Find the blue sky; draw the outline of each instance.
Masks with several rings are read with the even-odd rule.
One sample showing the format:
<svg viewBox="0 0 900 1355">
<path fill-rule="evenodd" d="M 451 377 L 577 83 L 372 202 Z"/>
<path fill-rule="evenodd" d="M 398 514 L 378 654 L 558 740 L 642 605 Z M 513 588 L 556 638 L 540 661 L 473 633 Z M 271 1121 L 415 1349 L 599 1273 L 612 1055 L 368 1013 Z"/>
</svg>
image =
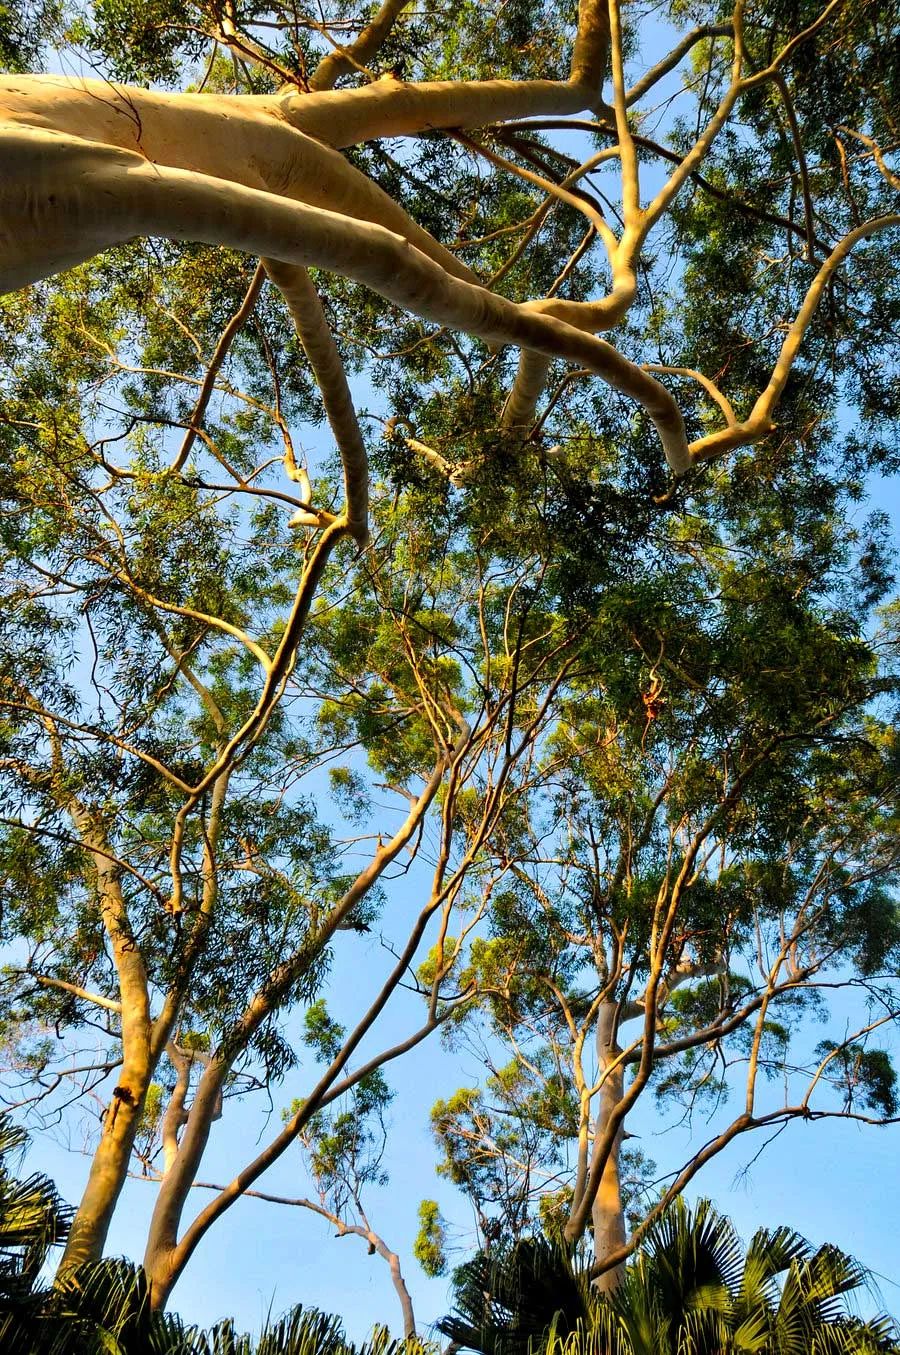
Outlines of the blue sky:
<svg viewBox="0 0 900 1355">
<path fill-rule="evenodd" d="M 835 1241 L 880 1275 L 881 1297 L 886 1308 L 900 1313 L 900 1243 L 895 1225 L 900 1197 L 897 1168 L 900 1128 L 874 1129 L 841 1122 L 791 1124 L 745 1174 L 744 1168 L 760 1146 L 759 1138 L 739 1141 L 706 1168 L 688 1198 L 709 1195 L 747 1239 L 757 1227 L 787 1224 L 816 1242 Z M 349 1336 L 362 1339 L 378 1321 L 399 1329 L 399 1309 L 384 1263 L 357 1238 L 335 1238 L 329 1225 L 302 1210 L 247 1199 L 238 1203 L 205 1237 L 173 1295 L 172 1306 L 189 1320 L 207 1323 L 229 1314 L 248 1329 L 298 1301 L 342 1314 Z M 372 1222 L 401 1257 L 420 1325 L 425 1326 L 446 1312 L 446 1281 L 427 1279 L 412 1257 L 418 1202 L 424 1197 L 437 1198 L 461 1245 L 453 1260 L 462 1260 L 471 1247 L 472 1221 L 459 1194 L 434 1174 L 435 1155 L 426 1122 L 434 1098 L 467 1081 L 477 1069 L 463 1057 L 457 1065 L 435 1045 L 424 1045 L 394 1066 L 390 1080 L 398 1093 L 390 1114 L 389 1186 L 372 1193 Z M 259 1107 L 231 1105 L 214 1129 L 202 1176 L 221 1183 L 258 1150 Z M 109 1254 L 129 1254 L 144 1241 L 156 1187 L 134 1180 L 127 1184 L 109 1236 Z M 29 1157 L 29 1164 L 51 1172 L 65 1197 L 76 1201 L 87 1174 L 88 1159 L 43 1137 Z M 657 1136 L 652 1116 L 645 1112 L 628 1127 L 640 1133 L 640 1146 L 662 1164 L 689 1146 L 684 1131 Z M 305 1189 L 297 1157 L 290 1152 L 257 1184 L 270 1193 L 294 1195 Z M 262 1142 L 278 1127 L 271 1122 Z"/>
<path fill-rule="evenodd" d="M 790 1225 L 816 1243 L 832 1240 L 879 1274 L 881 1292 L 863 1306 L 900 1311 L 900 1247 L 895 1224 L 898 1205 L 897 1155 L 900 1126 L 879 1129 L 843 1122 L 793 1123 L 746 1169 L 763 1144 L 759 1136 L 737 1141 L 704 1169 L 687 1198 L 709 1195 L 747 1240 L 758 1226 Z M 400 1330 L 399 1308 L 384 1262 L 355 1237 L 335 1238 L 333 1227 L 304 1210 L 244 1198 L 205 1236 L 170 1302 L 185 1318 L 205 1325 L 229 1314 L 248 1330 L 297 1302 L 342 1314 L 350 1337 L 363 1339 L 378 1321 Z M 435 1038 L 390 1066 L 387 1076 L 397 1095 L 389 1113 L 388 1184 L 367 1194 L 373 1226 L 400 1255 L 421 1330 L 447 1311 L 447 1280 L 428 1280 L 411 1255 L 420 1199 L 436 1198 L 450 1226 L 453 1265 L 471 1252 L 474 1230 L 470 1211 L 458 1192 L 435 1174 L 435 1153 L 427 1118 L 435 1099 L 485 1076 L 474 1054 L 445 1051 Z M 275 1093 L 275 1111 L 266 1125 L 259 1097 L 227 1104 L 222 1120 L 215 1124 L 201 1174 L 203 1180 L 224 1183 L 280 1129 L 279 1109 L 308 1084 L 309 1072 Z M 376 936 L 346 938 L 333 971 L 331 1009 L 336 1017 L 349 1019 L 388 962 Z M 692 1136 L 684 1126 L 662 1133 L 652 1106 L 638 1109 L 628 1126 L 640 1147 L 664 1169 L 683 1161 L 706 1135 L 699 1116 Z M 139 1258 L 155 1197 L 154 1185 L 134 1180 L 126 1185 L 110 1234 L 108 1252 Z M 37 1141 L 28 1164 L 51 1172 L 64 1196 L 76 1202 L 86 1178 L 89 1158 L 62 1146 L 58 1131 Z M 298 1151 L 290 1150 L 256 1185 L 269 1193 L 293 1196 L 309 1192 Z M 379 1045 L 407 1031 L 420 1013 L 419 999 L 403 995 L 384 1015 Z M 198 1190 L 190 1203 L 194 1213 L 210 1196 Z M 392 908 L 403 908 L 404 899 L 396 896 Z"/>
<path fill-rule="evenodd" d="M 747 1172 L 743 1170 L 760 1146 L 759 1139 L 739 1140 L 705 1169 L 691 1195 L 710 1195 L 746 1238 L 758 1227 L 786 1223 L 817 1242 L 834 1240 L 879 1275 L 884 1305 L 900 1313 L 900 1246 L 896 1226 L 900 1196 L 897 1168 L 900 1128 L 877 1130 L 839 1122 L 790 1125 Z M 342 1314 L 349 1336 L 362 1339 L 378 1321 L 399 1329 L 399 1310 L 384 1263 L 356 1238 L 335 1239 L 332 1228 L 308 1212 L 247 1199 L 238 1203 L 203 1240 L 171 1302 L 186 1319 L 206 1324 L 228 1314 L 249 1329 L 298 1301 Z M 433 1100 L 484 1073 L 469 1055 L 446 1053 L 434 1038 L 391 1067 L 388 1077 L 397 1094 L 390 1113 L 389 1185 L 373 1192 L 371 1214 L 375 1227 L 400 1255 L 422 1329 L 447 1310 L 447 1281 L 427 1279 L 411 1256 L 421 1198 L 437 1198 L 459 1249 L 450 1259 L 460 1261 L 472 1247 L 472 1220 L 459 1194 L 435 1175 L 435 1152 L 427 1122 Z M 214 1129 L 202 1173 L 205 1180 L 225 1182 L 280 1128 L 279 1107 L 304 1090 L 300 1083 L 278 1094 L 268 1127 L 262 1124 L 257 1098 L 244 1105 L 231 1103 Z M 61 1129 L 41 1135 L 29 1156 L 29 1166 L 50 1172 L 65 1197 L 76 1203 L 87 1175 L 89 1159 L 79 1151 L 78 1130 L 70 1127 L 68 1145 Z M 154 1186 L 132 1180 L 126 1187 L 109 1236 L 109 1252 L 138 1258 L 155 1198 Z M 377 937 L 355 938 L 334 971 L 335 1015 L 341 1018 L 342 992 L 358 997 L 359 988 L 387 965 Z M 640 1146 L 663 1167 L 687 1155 L 685 1131 L 659 1136 L 652 1112 L 644 1111 L 628 1128 L 640 1136 Z M 259 1184 L 261 1189 L 288 1196 L 307 1190 L 297 1154 L 289 1151 Z M 886 508 L 897 524 L 900 493 L 894 483 L 871 486 L 875 506 Z M 403 1002 L 386 1014 L 382 1043 L 407 1028 Z M 650 65 L 656 55 L 653 42 L 645 64 Z M 197 1191 L 196 1207 L 208 1197 Z"/>
</svg>

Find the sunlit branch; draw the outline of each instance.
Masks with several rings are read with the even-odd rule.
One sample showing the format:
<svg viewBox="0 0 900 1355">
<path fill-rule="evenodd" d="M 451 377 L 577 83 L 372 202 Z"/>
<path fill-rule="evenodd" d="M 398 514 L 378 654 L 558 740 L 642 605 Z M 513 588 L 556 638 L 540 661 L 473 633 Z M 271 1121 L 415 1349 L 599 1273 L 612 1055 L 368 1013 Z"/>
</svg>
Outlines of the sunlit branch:
<svg viewBox="0 0 900 1355">
<path fill-rule="evenodd" d="M 283 296 L 318 385 L 329 422 L 340 454 L 344 472 L 346 504 L 345 514 L 349 533 L 362 546 L 368 537 L 368 460 L 343 364 L 328 325 L 319 296 L 305 269 L 266 259 L 264 268 Z"/>
<path fill-rule="evenodd" d="M 691 460 L 696 463 L 716 457 L 731 449 L 753 442 L 767 435 L 773 428 L 772 416 L 789 377 L 793 365 L 829 280 L 858 243 L 883 230 L 900 225 L 900 214 L 892 214 L 870 220 L 846 235 L 821 266 L 808 290 L 804 301 L 786 335 L 768 385 L 756 401 L 747 419 L 735 425 L 697 440 L 690 447 Z"/>
<path fill-rule="evenodd" d="M 45 975 L 31 973 L 30 971 L 20 971 L 25 975 L 33 979 L 43 986 L 55 988 L 68 993 L 92 1004 L 116 1013 L 121 1013 L 122 1005 L 120 1001 L 92 993 L 78 985 Z"/>
<path fill-rule="evenodd" d="M 402 12 L 410 4 L 410 0 L 383 0 L 380 9 L 352 43 L 345 47 L 338 47 L 323 58 L 309 81 L 309 89 L 313 92 L 332 88 L 341 77 L 355 72 L 364 67 L 381 48 Z"/>
<path fill-rule="evenodd" d="M 258 265 L 242 302 L 223 331 L 206 371 L 200 391 L 191 414 L 188 428 L 178 453 L 172 464 L 172 471 L 180 471 L 186 462 L 196 438 L 214 388 L 217 375 L 237 335 L 253 311 L 261 289 L 265 274 L 262 265 Z"/>
<path fill-rule="evenodd" d="M 68 265 L 136 232 L 226 244 L 288 263 L 317 263 L 354 278 L 423 317 L 472 333 L 490 343 L 512 343 L 579 362 L 639 402 L 656 425 L 669 462 L 677 472 L 688 465 L 683 422 L 677 404 L 667 391 L 604 341 L 578 332 L 542 310 L 567 305 L 557 299 L 518 306 L 453 276 L 404 240 L 369 222 L 354 221 L 238 185 L 159 166 L 150 167 L 137 155 L 21 127 L 7 137 L 7 158 L 16 153 L 8 193 L 11 211 L 23 211 L 15 189 L 23 173 L 32 181 L 42 168 L 54 180 L 54 189 L 42 203 L 41 229 L 14 273 L 2 279 L 7 288 L 30 278 Z M 91 186 L 105 195 L 102 221 L 86 208 Z"/>
<path fill-rule="evenodd" d="M 900 192 L 900 176 L 889 168 L 885 162 L 882 150 L 873 139 L 862 133 L 841 125 L 837 130 L 859 141 L 869 149 L 879 171 L 890 186 Z"/>
<path fill-rule="evenodd" d="M 695 369 L 654 363 L 644 364 L 646 370 L 658 373 L 685 376 L 697 382 L 706 392 L 723 413 L 728 427 L 736 427 L 737 421 L 732 405 L 711 379 Z"/>
<path fill-rule="evenodd" d="M 714 25 L 700 25 L 687 34 L 666 57 L 657 63 L 625 93 L 625 104 L 628 108 L 640 100 L 660 79 L 673 70 L 692 49 L 698 43 L 709 38 L 733 36 L 733 26 L 731 22 Z"/>
</svg>

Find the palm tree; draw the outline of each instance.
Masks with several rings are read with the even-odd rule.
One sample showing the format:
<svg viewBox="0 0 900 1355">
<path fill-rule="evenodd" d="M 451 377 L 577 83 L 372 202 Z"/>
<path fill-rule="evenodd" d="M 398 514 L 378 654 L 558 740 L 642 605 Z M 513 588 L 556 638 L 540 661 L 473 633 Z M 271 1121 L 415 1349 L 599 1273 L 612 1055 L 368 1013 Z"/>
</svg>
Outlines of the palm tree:
<svg viewBox="0 0 900 1355">
<path fill-rule="evenodd" d="M 64 1241 L 68 1231 L 71 1212 L 59 1196 L 51 1180 L 42 1174 L 34 1174 L 25 1179 L 16 1178 L 8 1165 L 25 1152 L 28 1135 L 6 1115 L 0 1115 L 0 1350 L 11 1351 L 19 1345 L 25 1350 L 23 1333 L 30 1329 L 42 1300 L 42 1292 L 37 1288 L 39 1276 L 52 1247 Z"/>
<path fill-rule="evenodd" d="M 787 1228 L 757 1231 L 745 1254 L 731 1222 L 704 1200 L 692 1211 L 681 1200 L 651 1229 L 618 1289 L 602 1295 L 590 1290 L 587 1272 L 575 1269 L 567 1255 L 545 1242 L 521 1243 L 492 1260 L 481 1255 L 459 1269 L 454 1279 L 455 1313 L 441 1322 L 438 1329 L 462 1346 L 492 1355 L 666 1355 L 880 1355 L 900 1351 L 896 1326 L 884 1315 L 865 1322 L 848 1312 L 847 1296 L 867 1283 L 866 1271 L 850 1257 L 830 1244 L 814 1250 L 800 1235 Z"/>
<path fill-rule="evenodd" d="M 588 1274 L 573 1265 L 569 1253 L 540 1237 L 522 1239 L 507 1247 L 479 1253 L 453 1273 L 454 1313 L 438 1323 L 438 1329 L 458 1345 L 490 1355 L 526 1355 L 540 1343 L 552 1326 L 561 1338 L 589 1324 L 593 1306 Z"/>
</svg>

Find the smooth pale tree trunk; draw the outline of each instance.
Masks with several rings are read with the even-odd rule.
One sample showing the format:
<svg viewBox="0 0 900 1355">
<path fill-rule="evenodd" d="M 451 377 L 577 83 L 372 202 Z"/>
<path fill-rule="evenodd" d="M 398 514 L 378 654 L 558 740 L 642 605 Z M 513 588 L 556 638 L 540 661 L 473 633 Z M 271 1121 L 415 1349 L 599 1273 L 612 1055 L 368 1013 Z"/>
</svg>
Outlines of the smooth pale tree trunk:
<svg viewBox="0 0 900 1355">
<path fill-rule="evenodd" d="M 99 825 L 86 807 L 76 802 L 68 806 L 83 843 L 93 860 L 100 911 L 116 970 L 120 996 L 117 1006 L 120 1016 L 123 1059 L 119 1078 L 104 1115 L 100 1142 L 93 1158 L 87 1186 L 77 1209 L 56 1278 L 61 1279 L 80 1265 L 102 1257 L 110 1224 L 128 1173 L 135 1139 L 148 1090 L 175 1023 L 180 1006 L 181 984 L 176 983 L 168 994 L 155 1021 L 151 1013 L 149 981 L 142 956 L 132 930 L 120 877 L 121 869 Z M 206 923 L 215 901 L 216 875 L 210 854 L 214 852 L 229 776 L 220 777 L 213 792 L 204 863 L 203 908 L 187 947 L 181 979 L 185 982 L 206 933 Z"/>
<path fill-rule="evenodd" d="M 399 1300 L 403 1317 L 404 1339 L 414 1339 L 417 1334 L 413 1304 L 402 1272 L 399 1255 L 389 1249 L 380 1237 L 370 1232 L 369 1237 L 370 1245 L 389 1265 L 392 1283 Z"/>
<path fill-rule="evenodd" d="M 592 1207 L 592 1221 L 594 1237 L 594 1261 L 600 1262 L 626 1242 L 626 1233 L 620 1174 L 620 1150 L 622 1133 L 620 1129 L 602 1175 L 600 1186 Z M 609 1002 L 602 1005 L 598 1018 L 596 1048 L 600 1073 L 607 1073 L 600 1091 L 595 1131 L 598 1136 L 603 1133 L 613 1109 L 621 1100 L 624 1092 L 624 1063 L 616 1063 L 621 1051 L 616 1039 L 617 1004 Z M 624 1264 L 601 1274 L 594 1282 L 597 1289 L 604 1292 L 616 1288 L 624 1276 Z"/>
<path fill-rule="evenodd" d="M 110 1223 L 128 1172 L 135 1137 L 152 1071 L 148 1063 L 138 1069 L 136 1060 L 127 1061 L 104 1116 L 103 1133 L 92 1162 L 88 1183 L 74 1219 L 59 1272 L 63 1276 L 85 1262 L 96 1261 L 102 1256 Z"/>
<path fill-rule="evenodd" d="M 143 961 L 132 934 L 120 882 L 119 868 L 87 810 L 74 806 L 72 816 L 93 859 L 101 913 L 117 972 L 121 999 L 122 1067 L 104 1116 L 101 1139 L 92 1161 L 87 1187 L 75 1215 L 60 1268 L 61 1276 L 83 1263 L 101 1258 L 109 1226 L 128 1171 L 134 1140 L 158 1056 L 153 1047 L 148 983 Z"/>
</svg>

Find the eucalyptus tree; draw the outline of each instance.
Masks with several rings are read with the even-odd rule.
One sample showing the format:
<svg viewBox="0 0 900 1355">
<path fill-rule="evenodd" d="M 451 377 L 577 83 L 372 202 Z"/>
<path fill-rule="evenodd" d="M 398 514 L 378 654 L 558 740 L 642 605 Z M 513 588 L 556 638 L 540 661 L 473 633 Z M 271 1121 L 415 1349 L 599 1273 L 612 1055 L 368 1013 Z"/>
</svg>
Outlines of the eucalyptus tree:
<svg viewBox="0 0 900 1355">
<path fill-rule="evenodd" d="M 672 523 L 690 565 L 652 579 L 652 594 L 638 581 L 608 591 L 592 631 L 594 665 L 563 700 L 561 717 L 537 757 L 530 782 L 487 845 L 505 881 L 492 898 L 490 924 L 459 959 L 460 981 L 476 984 L 478 999 L 458 1014 L 456 1030 L 482 1054 L 486 1079 L 441 1099 L 432 1113 L 445 1173 L 475 1202 L 484 1239 L 525 1232 L 538 1221 L 573 1245 L 589 1236 L 601 1288 L 619 1282 L 623 1263 L 651 1224 L 714 1156 L 745 1135 L 768 1137 L 789 1122 L 841 1117 L 875 1125 L 897 1121 L 896 1023 L 900 1007 L 900 921 L 894 888 L 898 863 L 895 642 L 890 608 L 882 631 L 865 636 L 865 601 L 841 575 L 843 549 L 822 537 L 816 559 L 781 526 L 768 540 L 780 566 L 776 573 L 739 539 L 717 543 L 699 517 Z M 696 1125 L 684 1161 L 669 1161 L 628 1229 L 623 1176 L 625 1138 L 680 1124 Z"/>
<path fill-rule="evenodd" d="M 72 1227 L 67 1262 L 98 1254 L 136 1143 L 162 1181 L 146 1262 L 160 1303 L 206 1230 L 347 1084 L 448 1021 L 476 992 L 453 973 L 509 865 L 484 851 L 512 798 L 521 800 L 566 699 L 577 704 L 610 652 L 588 623 L 617 572 L 652 601 L 660 559 L 689 611 L 707 552 L 794 550 L 814 572 L 837 525 L 835 487 L 888 463 L 898 306 L 891 265 L 898 62 L 886 5 L 670 6 L 671 48 L 648 52 L 641 5 L 497 3 L 426 11 L 390 0 L 363 17 L 345 5 L 96 4 L 46 8 L 48 64 L 68 72 L 3 76 L 0 104 L 0 276 L 4 280 L 3 771 L 9 788 L 4 861 L 6 934 L 24 938 L 7 1019 L 15 1069 L 108 1100 L 89 1185 Z M 229 1095 L 281 1076 L 297 1057 L 280 1015 L 317 999 L 332 945 L 372 923 L 376 884 L 423 836 L 429 814 L 437 825 L 425 902 L 399 925 L 383 988 L 279 1136 L 184 1230 L 181 1221 L 211 1128 Z M 402 809 L 368 828 L 371 856 L 349 863 L 300 781 L 355 740 Z M 430 992 L 427 1018 L 399 1047 L 372 1051 L 343 1071 L 410 966 L 431 922 L 441 940 L 420 981 Z M 325 411 L 341 464 L 309 465 L 296 425 Z M 654 524 L 698 499 L 704 531 L 722 503 L 725 536 Z M 365 807 L 368 772 L 349 761 L 333 782 L 349 807 Z M 9 66 L 39 61 L 32 22 L 12 26 Z M 861 422 L 830 465 L 829 438 L 839 404 Z M 838 646 L 835 664 L 851 687 L 866 659 Z M 65 1030 L 68 1069 L 52 1068 L 46 1031 Z M 369 458 L 377 459 L 373 544 L 355 561 L 369 533 Z M 451 909 L 468 907 L 448 950 Z M 854 695 L 843 713 L 852 723 L 868 696 Z"/>
<path fill-rule="evenodd" d="M 228 520 L 217 490 L 189 489 L 149 466 L 124 471 L 96 449 L 72 438 L 49 472 L 42 447 L 31 452 L 41 469 L 29 502 L 21 489 L 5 611 L 3 774 L 8 796 L 3 843 L 4 925 L 18 960 L 7 968 L 5 1020 L 12 1099 L 51 1114 L 73 1098 L 107 1097 L 89 1181 L 70 1234 L 67 1268 L 99 1250 L 134 1153 L 161 1186 L 144 1257 L 157 1302 L 164 1298 L 206 1230 L 324 1109 L 441 1026 L 470 993 L 450 978 L 452 954 L 431 965 L 428 1009 L 403 1038 L 379 1049 L 376 1022 L 425 940 L 467 935 L 487 907 L 476 859 L 563 684 L 571 634 L 550 615 L 537 623 L 527 655 L 510 653 L 506 681 L 495 702 L 472 709 L 453 659 L 436 654 L 437 604 L 419 594 L 432 541 L 403 513 L 354 584 L 345 558 L 323 581 L 319 613 L 308 622 L 310 653 L 240 757 L 228 761 L 226 730 L 254 718 L 253 673 L 284 640 L 277 608 L 289 582 L 308 578 L 279 511 Z M 291 1012 L 315 1004 L 334 949 L 363 945 L 385 909 L 385 951 L 356 995 L 354 1023 L 307 1085 L 282 1132 L 184 1228 L 182 1221 L 213 1125 L 232 1097 L 275 1087 L 303 1057 L 303 1040 L 285 1026 Z M 332 767 L 332 832 L 319 822 L 304 783 L 342 755 L 351 762 Z M 510 719 L 517 700 L 534 701 L 514 740 L 484 748 L 493 727 Z M 382 810 L 366 806 L 375 788 L 351 761 L 363 729 Z M 452 606 L 467 613 L 486 582 L 477 575 L 460 583 Z M 363 822 L 342 845 L 334 839 L 342 801 Z M 342 667 L 340 644 L 350 653 L 361 636 L 363 675 Z M 410 898 L 405 872 L 423 849 L 426 872 Z M 464 837 L 455 831 L 461 798 L 475 794 Z M 90 658 L 66 675 L 74 649 L 86 641 Z M 107 483 L 92 483 L 96 454 L 104 459 Z M 471 910 L 456 929 L 449 923 L 462 899 Z M 195 789 L 212 772 L 208 793 Z"/>
<path fill-rule="evenodd" d="M 321 1355 L 354 1355 L 355 1351 L 383 1354 L 402 1351 L 423 1355 L 430 1347 L 418 1342 L 390 1343 L 383 1328 L 377 1327 L 371 1340 L 359 1348 L 346 1341 L 339 1318 L 297 1306 L 277 1322 L 268 1322 L 258 1340 L 237 1332 L 230 1317 L 206 1332 L 186 1325 L 177 1315 L 153 1312 L 146 1278 L 137 1267 L 118 1261 L 104 1261 L 81 1268 L 69 1283 L 53 1291 L 39 1282 L 49 1252 L 65 1238 L 71 1214 L 49 1179 L 39 1173 L 22 1180 L 13 1174 L 13 1160 L 27 1148 L 27 1135 L 4 1115 L 0 1120 L 0 1336 L 9 1355 L 87 1355 L 114 1350 L 121 1355 L 140 1355 L 148 1351 L 165 1351 L 170 1355 L 206 1355 L 227 1350 L 239 1355 L 294 1355 L 304 1351 Z"/>
</svg>

